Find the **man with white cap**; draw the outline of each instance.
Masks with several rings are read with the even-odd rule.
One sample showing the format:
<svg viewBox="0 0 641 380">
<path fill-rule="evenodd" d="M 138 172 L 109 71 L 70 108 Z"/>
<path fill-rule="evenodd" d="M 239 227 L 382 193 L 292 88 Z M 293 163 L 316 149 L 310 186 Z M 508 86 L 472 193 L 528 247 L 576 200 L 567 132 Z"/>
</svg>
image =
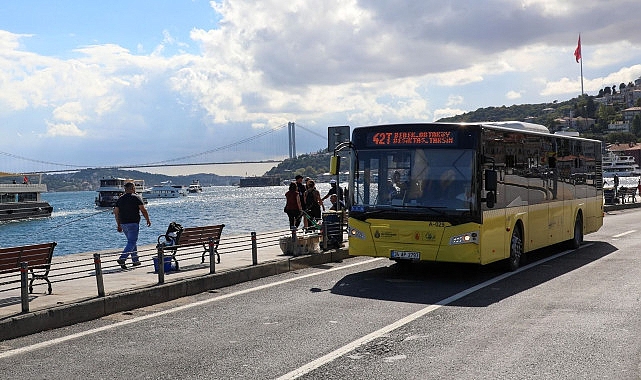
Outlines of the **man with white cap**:
<svg viewBox="0 0 641 380">
<path fill-rule="evenodd" d="M 323 201 L 328 198 L 333 194 L 337 194 L 338 200 L 342 201 L 343 199 L 343 193 L 342 188 L 338 187 L 336 181 L 337 180 L 331 179 L 330 182 L 331 187 L 330 188 L 326 195 L 322 198 L 322 202 Z"/>
</svg>

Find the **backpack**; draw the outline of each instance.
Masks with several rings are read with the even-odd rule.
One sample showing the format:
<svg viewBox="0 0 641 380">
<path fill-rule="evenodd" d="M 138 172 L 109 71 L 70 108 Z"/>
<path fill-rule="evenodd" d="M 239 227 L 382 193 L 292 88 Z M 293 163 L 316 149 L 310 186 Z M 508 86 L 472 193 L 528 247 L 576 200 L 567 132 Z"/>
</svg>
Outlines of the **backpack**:
<svg viewBox="0 0 641 380">
<path fill-rule="evenodd" d="M 175 245 L 179 238 L 183 230 L 183 228 L 179 223 L 175 222 L 171 222 L 169 225 L 165 234 L 165 238 L 169 246 L 170 245 Z"/>
</svg>

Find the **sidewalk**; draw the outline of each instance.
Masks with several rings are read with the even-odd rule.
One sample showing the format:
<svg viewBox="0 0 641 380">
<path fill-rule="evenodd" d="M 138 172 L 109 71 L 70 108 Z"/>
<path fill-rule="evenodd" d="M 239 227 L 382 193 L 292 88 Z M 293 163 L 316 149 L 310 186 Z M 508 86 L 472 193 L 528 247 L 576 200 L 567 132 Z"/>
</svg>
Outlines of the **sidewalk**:
<svg viewBox="0 0 641 380">
<path fill-rule="evenodd" d="M 34 291 L 30 295 L 29 312 L 23 314 L 19 289 L 0 292 L 0 341 L 99 318 L 106 315 L 151 305 L 235 284 L 302 268 L 345 259 L 349 256 L 345 248 L 295 257 L 284 255 L 277 244 L 257 249 L 257 265 L 253 265 L 251 249 L 232 253 L 221 253 L 221 263 L 215 265 L 215 274 L 210 274 L 209 259 L 202 263 L 199 255 L 193 255 L 187 259 L 179 257 L 180 270 L 165 273 L 164 284 L 159 284 L 150 255 L 141 259 L 142 266 L 124 270 L 114 264 L 115 256 L 101 256 L 105 297 L 99 297 L 93 262 L 93 253 L 85 253 L 66 256 L 55 256 L 52 261 L 52 271 L 49 276 L 52 281 L 53 294 L 47 294 L 47 284 L 39 280 L 34 283 Z M 52 277 L 56 272 L 64 273 L 65 269 L 73 273 L 65 277 Z M 85 262 L 83 269 L 77 270 L 78 262 Z M 153 254 L 154 248 L 148 246 L 143 249 Z M 68 260 L 73 256 L 73 261 Z"/>
</svg>

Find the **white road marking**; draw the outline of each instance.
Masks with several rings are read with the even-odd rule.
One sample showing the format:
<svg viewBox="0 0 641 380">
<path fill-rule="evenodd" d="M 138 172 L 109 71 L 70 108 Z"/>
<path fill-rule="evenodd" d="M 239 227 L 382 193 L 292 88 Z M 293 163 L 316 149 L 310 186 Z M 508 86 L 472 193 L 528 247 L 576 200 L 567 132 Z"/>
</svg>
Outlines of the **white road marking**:
<svg viewBox="0 0 641 380">
<path fill-rule="evenodd" d="M 522 267 L 513 272 L 505 273 L 442 300 L 433 305 L 428 306 L 393 323 L 358 339 L 305 365 L 294 370 L 278 378 L 278 380 L 282 380 L 295 379 L 312 371 L 352 351 L 361 346 L 387 334 L 392 331 L 405 325 L 425 315 L 481 289 L 536 266 L 563 256 L 576 250 L 568 250 L 557 254 Z M 586 244 L 581 247 L 587 247 L 593 244 Z"/>
<path fill-rule="evenodd" d="M 611 236 L 614 238 L 618 238 L 629 234 L 634 233 L 637 231 L 635 230 L 629 230 L 631 231 L 627 231 L 616 235 Z"/>
<path fill-rule="evenodd" d="M 0 359 L 2 359 L 57 345 L 71 340 L 90 335 L 127 325 L 177 312 L 199 306 L 204 305 L 237 296 L 246 294 L 284 284 L 295 281 L 357 266 L 368 264 L 383 259 L 381 258 L 375 258 L 365 261 L 356 263 L 299 276 L 292 278 L 243 290 L 209 299 L 196 302 L 157 312 L 108 325 L 58 338 L 24 347 L 0 353 Z"/>
</svg>

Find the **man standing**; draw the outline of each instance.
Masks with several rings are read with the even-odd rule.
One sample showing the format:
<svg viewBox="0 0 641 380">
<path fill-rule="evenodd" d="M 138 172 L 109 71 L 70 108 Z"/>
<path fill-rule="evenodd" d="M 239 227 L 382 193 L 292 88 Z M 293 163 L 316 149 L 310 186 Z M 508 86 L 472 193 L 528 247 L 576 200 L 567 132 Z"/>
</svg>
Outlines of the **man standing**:
<svg viewBox="0 0 641 380">
<path fill-rule="evenodd" d="M 131 254 L 133 266 L 139 266 L 140 263 L 137 252 L 137 242 L 139 233 L 140 213 L 145 217 L 148 228 L 152 225 L 143 201 L 141 197 L 135 194 L 135 187 L 132 182 L 128 182 L 124 185 L 125 193 L 118 200 L 114 209 L 114 214 L 117 225 L 117 231 L 124 233 L 127 239 L 127 243 L 121 255 L 117 261 L 120 265 L 122 269 L 127 269 L 125 264 L 127 257 Z"/>
</svg>

